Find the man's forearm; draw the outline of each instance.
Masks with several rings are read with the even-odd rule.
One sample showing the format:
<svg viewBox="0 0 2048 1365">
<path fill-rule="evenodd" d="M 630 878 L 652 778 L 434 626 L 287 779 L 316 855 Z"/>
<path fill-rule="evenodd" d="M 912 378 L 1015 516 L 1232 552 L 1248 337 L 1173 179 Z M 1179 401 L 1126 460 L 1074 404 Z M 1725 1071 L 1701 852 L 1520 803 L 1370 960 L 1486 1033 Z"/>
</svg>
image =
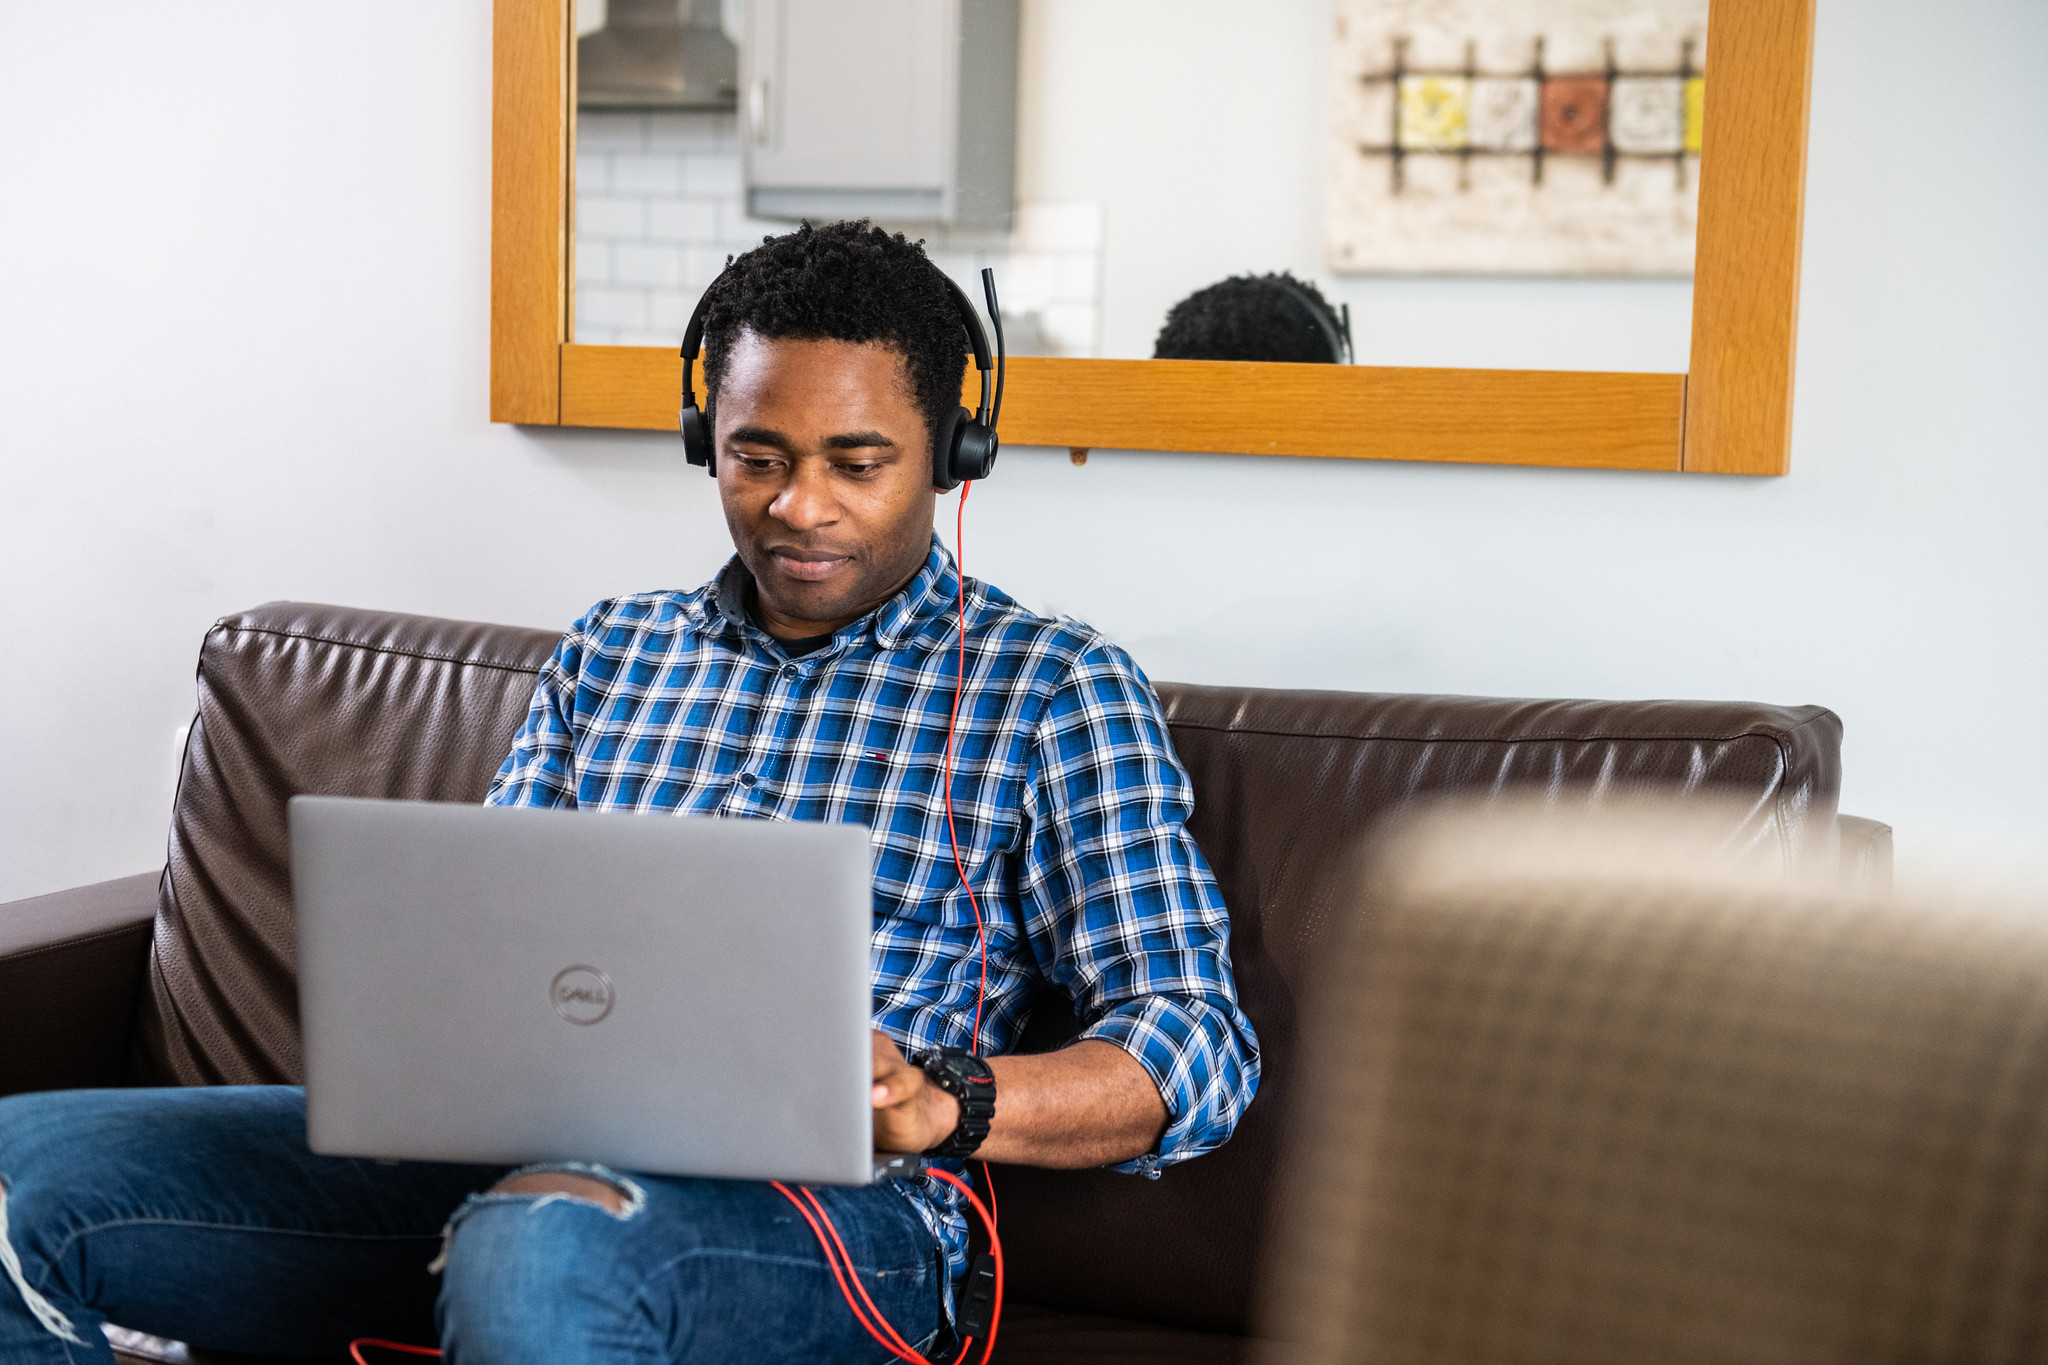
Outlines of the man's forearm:
<svg viewBox="0 0 2048 1365">
<path fill-rule="evenodd" d="M 1154 1148 L 1166 1126 L 1169 1111 L 1148 1071 L 1124 1050 L 1103 1040 L 1083 1040 L 1054 1053 L 990 1057 L 996 1092 L 993 1121 L 975 1156 L 985 1160 L 1068 1169 L 1088 1168 L 1135 1159 Z M 959 1103 L 908 1061 L 892 1040 L 876 1031 L 873 1097 L 877 1152 L 922 1152 L 943 1142 L 959 1123 Z"/>
<path fill-rule="evenodd" d="M 1086 1168 L 1131 1160 L 1153 1149 L 1165 1127 L 1169 1113 L 1149 1073 L 1123 1049 L 1101 1040 L 1085 1040 L 1053 1053 L 992 1057 L 988 1062 L 996 1077 L 996 1109 L 990 1132 L 975 1155 L 978 1159 L 1057 1168 Z M 944 1116 L 948 1132 L 958 1115 L 956 1105 Z"/>
</svg>

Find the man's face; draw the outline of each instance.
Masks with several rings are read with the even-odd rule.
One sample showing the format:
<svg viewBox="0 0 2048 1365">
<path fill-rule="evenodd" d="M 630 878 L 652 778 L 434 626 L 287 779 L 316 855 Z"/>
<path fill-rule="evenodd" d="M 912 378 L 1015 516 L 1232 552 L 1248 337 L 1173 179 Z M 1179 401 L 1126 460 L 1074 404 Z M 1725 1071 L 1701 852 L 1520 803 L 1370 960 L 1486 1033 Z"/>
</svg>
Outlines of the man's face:
<svg viewBox="0 0 2048 1365">
<path fill-rule="evenodd" d="M 718 482 L 727 524 L 741 559 L 756 579 L 762 624 L 779 637 L 797 638 L 834 631 L 890 597 L 917 571 L 928 551 L 935 499 L 927 424 L 912 398 L 905 359 L 893 347 L 828 340 L 767 340 L 748 330 L 737 337 L 727 356 L 715 407 Z"/>
</svg>

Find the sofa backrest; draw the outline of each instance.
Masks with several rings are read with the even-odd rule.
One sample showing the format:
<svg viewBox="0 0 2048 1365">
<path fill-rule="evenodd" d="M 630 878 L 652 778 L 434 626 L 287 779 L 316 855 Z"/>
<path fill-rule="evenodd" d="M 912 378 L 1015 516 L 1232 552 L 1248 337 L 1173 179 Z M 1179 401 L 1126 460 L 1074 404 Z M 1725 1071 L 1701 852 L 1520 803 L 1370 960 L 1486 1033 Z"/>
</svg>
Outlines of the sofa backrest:
<svg viewBox="0 0 2048 1365">
<path fill-rule="evenodd" d="M 150 963 L 150 998 L 142 1003 L 138 1038 L 142 1079 L 177 1084 L 297 1083 L 301 1076 L 285 802 L 298 793 L 480 802 L 529 704 L 535 675 L 557 640 L 547 632 L 306 604 L 273 603 L 217 621 L 203 643 L 198 668 L 198 707 L 181 769 Z"/>
<path fill-rule="evenodd" d="M 1254 1262 L 1294 1064 L 1297 1000 L 1333 927 L 1358 912 L 1356 867 L 1364 833 L 1376 818 L 1413 797 L 1480 791 L 1653 783 L 1734 794 L 1745 811 L 1731 837 L 1772 847 L 1788 860 L 1833 837 L 1841 725 L 1823 708 L 1687 702 L 1546 702 L 1159 685 L 1159 691 L 1197 798 L 1191 829 L 1215 870 L 1231 915 L 1236 981 L 1263 1048 L 1260 1097 L 1225 1148 L 1152 1181 L 1106 1173 L 997 1169 L 1010 1292 L 1017 1300 L 1198 1328 L 1242 1332 L 1249 1318 Z M 207 636 L 199 664 L 199 708 L 180 781 L 139 1040 L 143 1078 L 181 1084 L 295 1082 L 300 1075 L 284 802 L 298 792 L 452 801 L 479 801 L 508 747 L 555 637 L 547 632 L 281 602 L 222 619 Z M 1038 1046 L 1055 1045 L 1072 1022 L 1046 1007 L 1032 1025 Z"/>
</svg>

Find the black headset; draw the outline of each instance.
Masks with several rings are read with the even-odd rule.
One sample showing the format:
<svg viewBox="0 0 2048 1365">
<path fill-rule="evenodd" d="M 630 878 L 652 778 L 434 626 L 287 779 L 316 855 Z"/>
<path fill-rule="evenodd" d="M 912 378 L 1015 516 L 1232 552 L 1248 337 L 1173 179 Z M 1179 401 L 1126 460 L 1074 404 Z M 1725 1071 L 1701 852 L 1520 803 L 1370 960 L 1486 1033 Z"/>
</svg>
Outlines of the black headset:
<svg viewBox="0 0 2048 1365">
<path fill-rule="evenodd" d="M 1271 277 L 1301 303 L 1328 343 L 1332 363 L 1354 364 L 1348 302 L 1340 313 L 1325 300 L 1298 281 L 1283 273 Z"/>
<path fill-rule="evenodd" d="M 940 491 L 950 491 L 964 481 L 987 478 L 999 453 L 998 425 L 1006 366 L 1003 327 L 991 268 L 980 271 L 989 314 L 995 330 L 996 346 L 993 376 L 988 338 L 970 300 L 956 282 L 934 265 L 933 270 L 946 287 L 961 317 L 980 376 L 980 401 L 974 414 L 958 407 L 942 422 L 933 444 L 933 483 Z M 693 368 L 699 355 L 708 301 L 718 282 L 714 281 L 699 301 L 690 317 L 682 343 L 683 373 L 679 427 L 688 464 L 704 466 L 708 475 L 716 476 L 714 443 L 708 414 L 697 406 L 693 384 Z"/>
</svg>

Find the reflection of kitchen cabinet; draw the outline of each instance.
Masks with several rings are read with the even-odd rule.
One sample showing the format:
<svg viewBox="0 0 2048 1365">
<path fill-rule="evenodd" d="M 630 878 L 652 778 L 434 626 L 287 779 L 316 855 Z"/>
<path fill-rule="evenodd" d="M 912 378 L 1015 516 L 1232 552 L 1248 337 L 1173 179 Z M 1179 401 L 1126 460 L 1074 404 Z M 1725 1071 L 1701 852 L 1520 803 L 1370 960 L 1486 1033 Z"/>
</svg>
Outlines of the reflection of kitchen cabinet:
<svg viewBox="0 0 2048 1365">
<path fill-rule="evenodd" d="M 826 220 L 853 217 L 1003 229 L 1011 224 L 1014 189 L 1019 0 L 749 0 L 741 61 L 741 103 L 749 211 L 766 218 Z"/>
</svg>

